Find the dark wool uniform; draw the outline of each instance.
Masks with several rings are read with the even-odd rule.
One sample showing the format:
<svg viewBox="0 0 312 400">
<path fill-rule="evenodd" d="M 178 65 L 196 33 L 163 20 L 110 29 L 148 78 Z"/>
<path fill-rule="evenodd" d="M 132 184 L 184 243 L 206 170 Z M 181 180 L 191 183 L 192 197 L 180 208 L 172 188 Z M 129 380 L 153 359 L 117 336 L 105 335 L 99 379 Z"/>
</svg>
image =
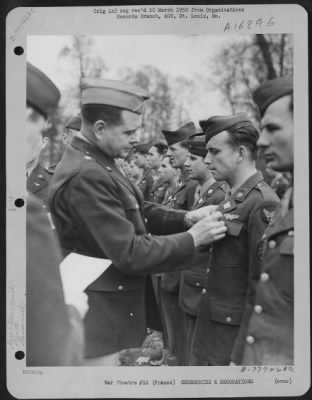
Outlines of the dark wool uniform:
<svg viewBox="0 0 312 400">
<path fill-rule="evenodd" d="M 166 192 L 168 188 L 168 184 L 161 181 L 163 180 L 159 179 L 153 184 L 153 186 L 150 193 L 150 201 L 155 203 L 162 204 L 164 200 Z"/>
<path fill-rule="evenodd" d="M 44 206 L 48 206 L 48 192 L 49 184 L 51 180 L 55 170 L 56 166 L 52 166 L 45 169 L 39 162 L 31 173 L 27 179 L 27 191 L 33 194 L 42 201 Z"/>
<path fill-rule="evenodd" d="M 174 234 L 184 230 L 184 212 L 170 211 L 150 203 L 143 203 L 142 195 L 120 171 L 116 166 L 113 159 L 108 158 L 92 144 L 76 137 L 66 150 L 51 182 L 49 201 L 52 214 L 64 253 L 74 252 L 84 255 L 112 260 L 112 265 L 86 289 L 89 299 L 89 310 L 85 318 L 86 350 L 86 357 L 97 357 L 113 353 L 126 348 L 141 346 L 146 334 L 145 297 L 145 274 L 185 268 L 185 264 L 190 265 L 194 254 L 194 243 L 191 235 L 186 232 Z M 165 237 L 152 236 L 147 230 L 157 235 L 173 234 Z"/>
<path fill-rule="evenodd" d="M 160 282 L 160 292 L 161 312 L 163 315 L 164 323 L 167 337 L 168 347 L 171 353 L 176 355 L 179 365 L 183 364 L 184 345 L 181 334 L 181 330 L 183 327 L 183 312 L 179 305 L 179 298 L 180 272 L 168 272 L 162 274 Z M 166 207 L 176 209 L 189 210 L 194 201 L 194 195 L 197 184 L 197 182 L 189 178 L 189 173 L 185 173 L 169 201 L 164 204 Z"/>
<path fill-rule="evenodd" d="M 249 318 L 244 319 L 246 329 L 242 332 L 243 354 L 240 350 L 237 354 L 236 363 L 244 365 L 294 365 L 294 213 L 292 197 L 294 188 L 290 187 L 284 194 L 279 211 L 272 215 L 269 225 L 262 238 L 263 260 L 261 274 L 256 287 L 256 294 Z M 254 101 L 258 105 L 261 117 L 265 116 L 266 108 L 281 97 L 293 94 L 293 77 L 284 77 L 265 82 L 253 94 Z"/>
<path fill-rule="evenodd" d="M 138 186 L 142 192 L 144 200 L 147 201 L 152 201 L 151 198 L 151 192 L 153 185 L 154 182 L 153 177 L 151 171 L 152 170 L 148 168 L 144 170 L 143 176 Z"/>
<path fill-rule="evenodd" d="M 294 221 L 293 208 L 290 208 L 286 215 L 282 216 L 280 211 L 274 217 L 262 238 L 264 245 L 263 267 L 257 287 L 253 310 L 245 337 L 245 346 L 242 359 L 236 361 L 243 365 L 292 365 L 294 361 L 294 271 Z"/>
<path fill-rule="evenodd" d="M 201 263 L 200 263 L 190 270 L 181 272 L 179 295 L 179 303 L 184 313 L 183 317 L 184 325 L 184 330 L 179 334 L 184 335 L 184 340 L 185 356 L 184 361 L 187 366 L 190 360 L 190 354 L 191 345 L 195 323 L 199 308 L 199 305 L 203 288 L 206 288 L 207 284 L 207 275 L 206 270 L 208 262 L 208 258 L 204 257 Z M 190 210 L 195 210 L 208 205 L 218 205 L 224 200 L 228 185 L 223 182 L 214 182 L 195 202 Z"/>
<path fill-rule="evenodd" d="M 211 246 L 211 253 L 207 270 L 208 277 L 207 282 L 207 288 L 202 289 L 199 313 L 196 323 L 194 335 L 193 350 L 196 356 L 207 363 L 213 365 L 228 365 L 232 359 L 232 353 L 235 349 L 236 342 L 244 312 L 250 312 L 245 308 L 246 300 L 250 299 L 251 305 L 254 294 L 254 288 L 260 274 L 261 258 L 261 238 L 269 221 L 268 214 L 275 209 L 278 203 L 278 198 L 271 188 L 264 182 L 262 174 L 257 172 L 244 182 L 229 199 L 225 200 L 217 209 L 223 213 L 228 230 L 226 237 L 215 243 Z"/>
<path fill-rule="evenodd" d="M 26 294 L 27 298 L 26 319 L 26 326 L 27 330 L 26 343 L 27 366 L 55 366 L 78 365 L 82 363 L 84 342 L 83 337 L 83 329 L 80 317 L 76 309 L 65 304 L 63 290 L 59 268 L 59 264 L 61 260 L 61 255 L 59 247 L 47 216 L 43 209 L 41 202 L 30 194 L 27 199 L 26 242 L 27 249 L 26 278 Z"/>
</svg>

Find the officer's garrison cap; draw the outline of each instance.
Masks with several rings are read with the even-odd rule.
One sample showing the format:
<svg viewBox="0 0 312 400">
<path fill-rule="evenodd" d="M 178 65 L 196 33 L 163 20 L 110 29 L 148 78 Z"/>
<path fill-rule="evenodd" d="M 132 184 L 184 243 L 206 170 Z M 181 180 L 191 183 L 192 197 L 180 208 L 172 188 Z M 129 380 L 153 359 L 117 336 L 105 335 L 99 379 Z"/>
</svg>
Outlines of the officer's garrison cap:
<svg viewBox="0 0 312 400">
<path fill-rule="evenodd" d="M 29 104 L 46 118 L 51 111 L 56 108 L 61 96 L 59 90 L 51 80 L 40 70 L 31 64 L 32 63 L 27 62 L 27 74 L 26 97 Z"/>
<path fill-rule="evenodd" d="M 89 104 L 98 104 L 111 106 L 130 111 L 134 113 L 141 114 L 143 111 L 143 107 L 144 103 L 149 97 L 148 93 L 142 89 L 117 80 L 107 80 L 95 78 L 81 78 L 81 102 L 82 106 Z"/>
<path fill-rule="evenodd" d="M 168 146 L 170 146 L 176 143 L 181 142 L 185 140 L 189 137 L 195 134 L 196 134 L 196 128 L 194 123 L 192 122 L 188 122 L 188 123 L 184 125 L 176 130 L 175 131 L 163 130 L 162 131 L 168 144 Z"/>
<path fill-rule="evenodd" d="M 259 109 L 261 118 L 263 116 L 267 108 L 274 102 L 284 96 L 293 94 L 293 76 L 284 76 L 286 77 L 277 78 L 272 80 L 268 80 L 256 89 L 253 94 L 253 100 L 257 105 Z"/>
<path fill-rule="evenodd" d="M 207 153 L 205 135 L 202 133 L 198 133 L 198 134 L 190 136 L 188 139 L 188 144 L 189 152 L 194 155 L 198 156 L 205 157 Z"/>
<path fill-rule="evenodd" d="M 74 116 L 73 116 L 66 122 L 65 127 L 66 128 L 71 129 L 76 131 L 80 131 L 81 127 L 82 120 L 79 114 Z"/>
<path fill-rule="evenodd" d="M 239 113 L 234 115 L 226 116 L 214 116 L 206 120 L 198 121 L 205 135 L 206 139 L 206 143 L 214 136 L 224 131 L 230 130 L 237 130 L 243 128 L 252 128 L 251 133 L 255 135 L 255 139 L 257 140 L 259 135 L 257 130 L 252 122 L 245 113 Z"/>
</svg>

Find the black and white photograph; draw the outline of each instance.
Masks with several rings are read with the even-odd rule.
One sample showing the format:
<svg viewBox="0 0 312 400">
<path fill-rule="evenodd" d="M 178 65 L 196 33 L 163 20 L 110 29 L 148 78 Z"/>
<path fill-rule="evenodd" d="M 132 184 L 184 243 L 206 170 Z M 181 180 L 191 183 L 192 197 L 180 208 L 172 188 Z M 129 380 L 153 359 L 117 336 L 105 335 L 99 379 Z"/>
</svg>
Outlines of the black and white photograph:
<svg viewBox="0 0 312 400">
<path fill-rule="evenodd" d="M 288 5 L 282 18 L 273 10 L 264 14 L 264 9 L 236 5 L 231 8 L 205 6 L 105 7 L 72 8 L 81 25 L 76 22 L 68 29 L 69 9 L 20 9 L 20 25 L 8 24 L 7 37 L 12 50 L 7 62 L 8 88 L 7 116 L 8 229 L 7 336 L 9 381 L 12 392 L 22 397 L 147 397 L 224 396 L 303 394 L 309 388 L 309 347 L 308 223 L 308 109 L 306 56 L 302 50 L 306 44 L 306 22 L 299 7 Z M 302 19 L 302 29 L 288 25 L 292 12 Z M 21 241 L 21 255 L 13 254 L 9 238 Z M 15 70 L 10 62 L 13 56 L 23 58 Z M 21 167 L 17 180 L 10 179 L 16 172 L 16 157 Z M 16 384 L 16 374 L 21 374 L 24 385 Z M 24 45 L 19 47 L 18 36 L 22 30 Z M 42 381 L 42 387 L 34 389 L 35 380 Z M 219 28 L 211 27 L 206 20 L 217 23 Z M 101 33 L 101 20 L 108 23 Z"/>
</svg>

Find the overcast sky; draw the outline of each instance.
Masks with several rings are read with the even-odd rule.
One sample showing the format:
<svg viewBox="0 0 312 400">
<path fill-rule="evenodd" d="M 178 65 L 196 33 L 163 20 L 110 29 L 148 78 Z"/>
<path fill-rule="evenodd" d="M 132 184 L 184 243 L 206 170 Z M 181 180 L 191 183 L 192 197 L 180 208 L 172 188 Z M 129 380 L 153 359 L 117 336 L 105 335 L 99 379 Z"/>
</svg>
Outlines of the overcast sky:
<svg viewBox="0 0 312 400">
<path fill-rule="evenodd" d="M 203 77 L 203 87 L 199 89 L 197 102 L 190 105 L 190 114 L 195 122 L 213 115 L 230 113 L 228 105 L 223 104 L 217 92 L 207 92 L 205 82 L 210 75 L 209 70 L 209 62 L 219 48 L 229 39 L 225 36 L 208 35 L 196 36 L 158 35 L 140 36 L 119 36 L 93 36 L 94 42 L 92 53 L 96 55 L 101 55 L 109 69 L 105 74 L 106 79 L 116 79 L 118 70 L 122 67 L 130 67 L 136 69 L 144 65 L 153 65 L 173 77 L 178 76 L 183 76 L 190 78 L 197 76 Z M 61 49 L 72 41 L 70 36 L 29 36 L 27 43 L 27 59 L 43 71 L 52 79 L 62 92 L 68 83 L 73 79 L 69 65 L 58 57 Z"/>
</svg>

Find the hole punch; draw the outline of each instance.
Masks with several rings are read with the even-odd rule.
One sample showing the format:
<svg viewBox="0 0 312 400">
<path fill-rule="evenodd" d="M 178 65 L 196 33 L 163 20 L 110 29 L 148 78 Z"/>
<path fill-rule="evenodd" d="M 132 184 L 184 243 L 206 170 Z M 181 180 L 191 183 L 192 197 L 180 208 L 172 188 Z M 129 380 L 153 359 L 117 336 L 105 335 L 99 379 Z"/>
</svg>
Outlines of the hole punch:
<svg viewBox="0 0 312 400">
<path fill-rule="evenodd" d="M 14 203 L 16 207 L 23 207 L 25 203 L 23 199 L 21 198 L 17 198 Z"/>
<path fill-rule="evenodd" d="M 14 48 L 14 53 L 19 56 L 23 54 L 24 52 L 24 51 L 23 47 L 19 46 L 18 46 Z"/>
<path fill-rule="evenodd" d="M 22 351 L 18 351 L 15 353 L 15 357 L 17 360 L 21 360 L 24 359 L 25 355 L 26 354 Z"/>
</svg>

